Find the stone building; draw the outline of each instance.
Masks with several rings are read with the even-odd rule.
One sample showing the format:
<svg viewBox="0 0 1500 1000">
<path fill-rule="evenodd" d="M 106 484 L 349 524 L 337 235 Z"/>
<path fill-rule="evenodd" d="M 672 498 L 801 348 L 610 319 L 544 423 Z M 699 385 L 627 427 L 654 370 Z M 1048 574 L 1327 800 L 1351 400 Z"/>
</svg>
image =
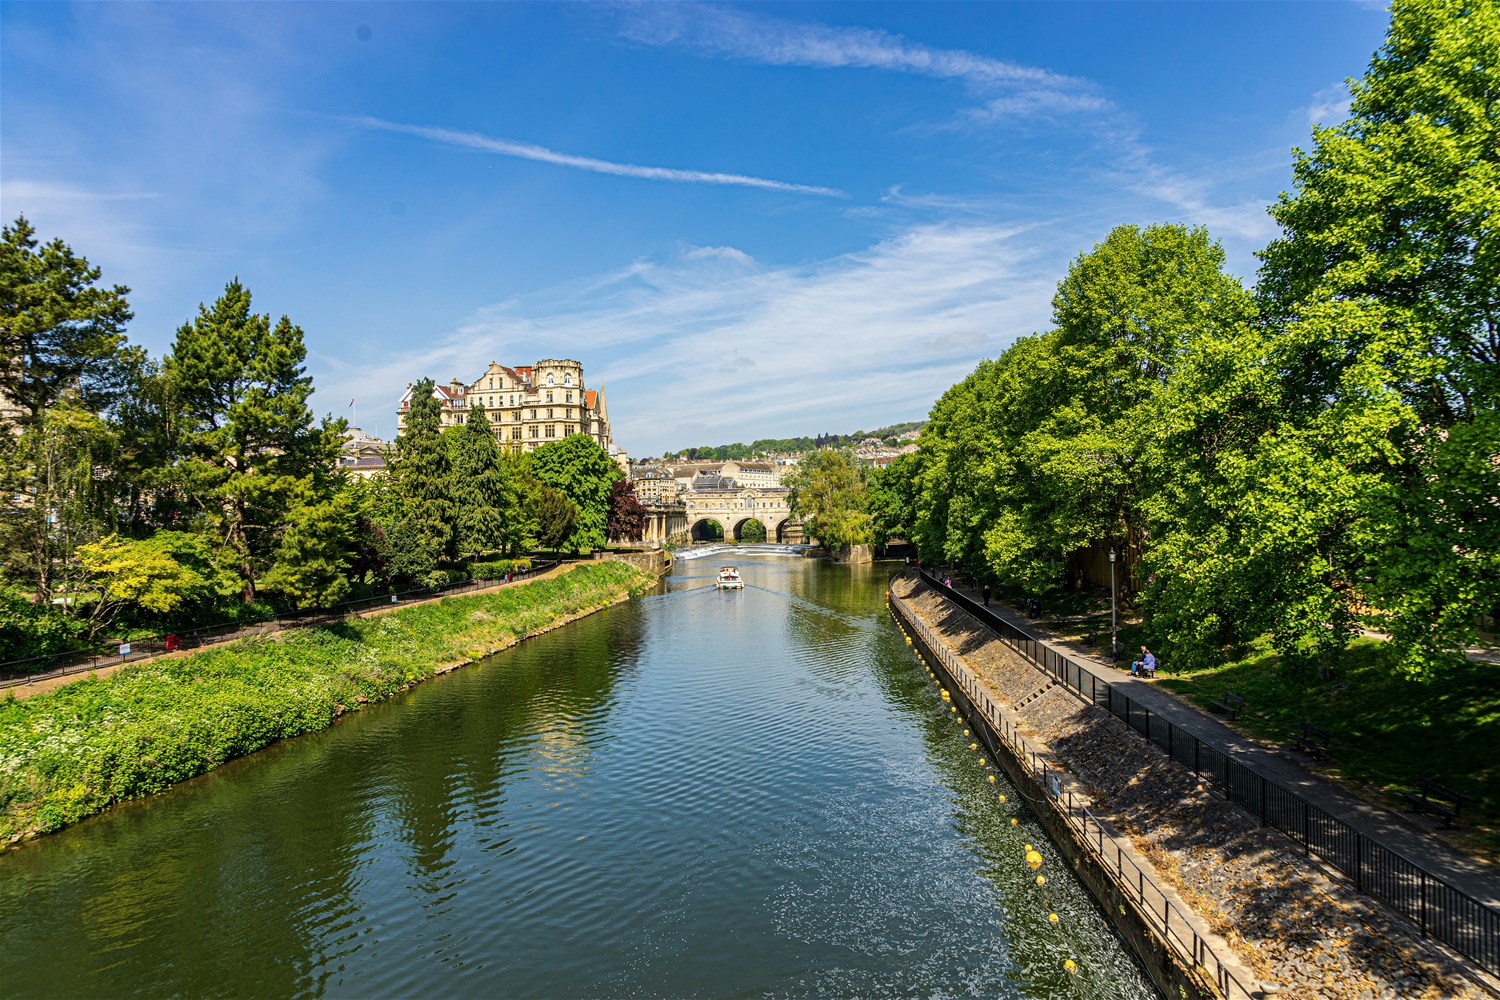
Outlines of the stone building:
<svg viewBox="0 0 1500 1000">
<path fill-rule="evenodd" d="M 660 468 L 645 466 L 637 466 L 631 468 L 630 475 L 631 486 L 637 497 L 643 503 L 673 503 L 677 501 L 682 488 L 669 472 Z"/>
<path fill-rule="evenodd" d="M 587 434 L 627 469 L 625 454 L 613 444 L 603 387 L 593 391 L 584 385 L 582 364 L 574 359 L 546 359 L 527 366 L 508 367 L 493 361 L 473 383 L 463 383 L 456 379 L 433 390 L 442 405 L 444 426 L 462 422 L 472 408 L 483 408 L 501 446 L 511 452 L 532 451 L 536 446 L 577 433 Z M 410 406 L 410 383 L 398 406 L 398 434 Z"/>
</svg>

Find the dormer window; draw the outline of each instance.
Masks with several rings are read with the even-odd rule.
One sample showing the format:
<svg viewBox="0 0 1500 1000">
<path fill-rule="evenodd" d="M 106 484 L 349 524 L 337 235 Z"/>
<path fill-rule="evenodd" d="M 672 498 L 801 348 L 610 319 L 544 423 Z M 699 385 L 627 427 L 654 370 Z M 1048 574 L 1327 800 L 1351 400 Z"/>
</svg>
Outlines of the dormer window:
<svg viewBox="0 0 1500 1000">
<path fill-rule="evenodd" d="M 570 387 L 573 383 L 571 373 L 569 373 L 564 375 L 564 384 Z"/>
<path fill-rule="evenodd" d="M 547 378 L 547 385 L 551 386 L 555 384 L 554 377 L 553 373 L 548 373 Z"/>
</svg>

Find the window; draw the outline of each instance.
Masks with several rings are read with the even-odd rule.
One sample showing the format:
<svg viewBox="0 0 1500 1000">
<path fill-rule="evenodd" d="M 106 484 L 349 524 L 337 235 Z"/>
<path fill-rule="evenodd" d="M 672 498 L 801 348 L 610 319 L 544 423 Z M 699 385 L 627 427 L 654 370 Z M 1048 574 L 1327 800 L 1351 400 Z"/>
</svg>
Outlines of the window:
<svg viewBox="0 0 1500 1000">
<path fill-rule="evenodd" d="M 550 390 L 546 392 L 546 402 L 553 402 L 553 394 Z"/>
<path fill-rule="evenodd" d="M 546 418 L 550 420 L 553 418 L 553 412 L 552 408 L 547 408 L 546 413 Z"/>
<path fill-rule="evenodd" d="M 488 399 L 488 407 L 493 409 L 494 405 L 494 396 L 489 396 Z"/>
<path fill-rule="evenodd" d="M 514 428 L 512 428 L 511 437 L 514 440 L 519 440 L 521 437 L 521 430 L 518 426 Z"/>
<path fill-rule="evenodd" d="M 547 385 L 551 386 L 555 384 L 554 379 L 554 374 L 549 372 L 547 376 Z"/>
<path fill-rule="evenodd" d="M 548 438 L 556 438 L 556 426 L 550 424 L 546 426 L 546 432 L 545 436 Z"/>
<path fill-rule="evenodd" d="M 573 385 L 571 372 L 564 375 L 564 384 L 569 386 Z"/>
<path fill-rule="evenodd" d="M 518 422 L 521 420 L 521 412 L 518 408 L 512 411 L 512 417 L 513 421 Z"/>
<path fill-rule="evenodd" d="M 489 380 L 488 388 L 492 391 L 495 387 L 494 382 L 494 378 L 492 376 Z"/>
<path fill-rule="evenodd" d="M 565 394 L 565 402 L 572 403 L 572 395 L 573 395 L 571 391 L 567 391 Z"/>
<path fill-rule="evenodd" d="M 539 429 L 537 425 L 533 425 L 529 427 L 529 437 L 534 438 L 538 437 L 538 429 Z"/>
<path fill-rule="evenodd" d="M 537 416 L 537 411 L 534 407 L 530 413 L 530 419 L 535 420 Z"/>
</svg>

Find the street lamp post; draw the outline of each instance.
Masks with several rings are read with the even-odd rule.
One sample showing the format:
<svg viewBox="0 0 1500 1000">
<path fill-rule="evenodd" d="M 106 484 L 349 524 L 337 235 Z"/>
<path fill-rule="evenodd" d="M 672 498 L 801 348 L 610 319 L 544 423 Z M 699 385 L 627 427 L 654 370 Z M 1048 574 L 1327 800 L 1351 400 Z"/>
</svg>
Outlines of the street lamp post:
<svg viewBox="0 0 1500 1000">
<path fill-rule="evenodd" d="M 1111 570 L 1111 665 L 1117 662 L 1117 626 L 1115 568 L 1117 558 L 1115 549 L 1111 547 L 1108 554 Z"/>
</svg>

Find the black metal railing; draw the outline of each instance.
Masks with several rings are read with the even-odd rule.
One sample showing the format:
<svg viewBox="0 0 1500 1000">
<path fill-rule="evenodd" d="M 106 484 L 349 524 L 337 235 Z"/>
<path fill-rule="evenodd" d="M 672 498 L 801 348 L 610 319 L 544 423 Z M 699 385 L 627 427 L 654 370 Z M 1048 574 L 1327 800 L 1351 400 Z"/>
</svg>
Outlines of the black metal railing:
<svg viewBox="0 0 1500 1000">
<path fill-rule="evenodd" d="M 1001 641 L 1089 702 L 1109 712 L 1199 776 L 1212 782 L 1226 798 L 1250 810 L 1264 824 L 1276 828 L 1304 849 L 1348 876 L 1359 890 L 1382 901 L 1416 924 L 1423 935 L 1441 941 L 1494 975 L 1500 972 L 1500 910 L 1473 897 L 1411 859 L 1352 828 L 1348 824 L 1204 740 L 1152 712 L 1077 661 L 1052 648 L 922 569 L 920 577 L 994 632 Z"/>
<path fill-rule="evenodd" d="M 0 689 L 147 659 L 179 649 L 191 649 L 255 635 L 334 622 L 354 613 L 442 596 L 453 596 L 503 585 L 505 580 L 489 580 L 471 580 L 439 587 L 411 589 L 347 601 L 321 608 L 274 611 L 262 617 L 185 628 L 169 633 L 128 639 L 128 646 L 115 641 L 83 649 L 0 663 Z M 559 560 L 538 560 L 530 570 L 516 576 L 518 581 L 555 566 Z M 128 653 L 119 653 L 120 648 L 128 648 Z"/>
<path fill-rule="evenodd" d="M 956 686 L 949 694 L 969 719 L 978 714 L 988 725 L 975 728 L 992 754 L 998 754 L 1002 743 L 1009 755 L 1028 771 L 1046 795 L 1045 803 L 1031 803 L 1051 808 L 1074 829 L 1078 841 L 1106 872 L 1120 894 L 1187 967 L 1212 976 L 1219 994 L 1227 1000 L 1245 1000 L 1262 995 L 1247 986 L 1197 929 L 1197 923 L 1127 852 L 1116 831 L 1093 815 L 1075 793 L 1067 776 L 1053 767 L 1000 712 L 976 673 L 892 592 L 892 608 L 903 625 L 912 629 L 927 657 L 934 660 Z"/>
</svg>

